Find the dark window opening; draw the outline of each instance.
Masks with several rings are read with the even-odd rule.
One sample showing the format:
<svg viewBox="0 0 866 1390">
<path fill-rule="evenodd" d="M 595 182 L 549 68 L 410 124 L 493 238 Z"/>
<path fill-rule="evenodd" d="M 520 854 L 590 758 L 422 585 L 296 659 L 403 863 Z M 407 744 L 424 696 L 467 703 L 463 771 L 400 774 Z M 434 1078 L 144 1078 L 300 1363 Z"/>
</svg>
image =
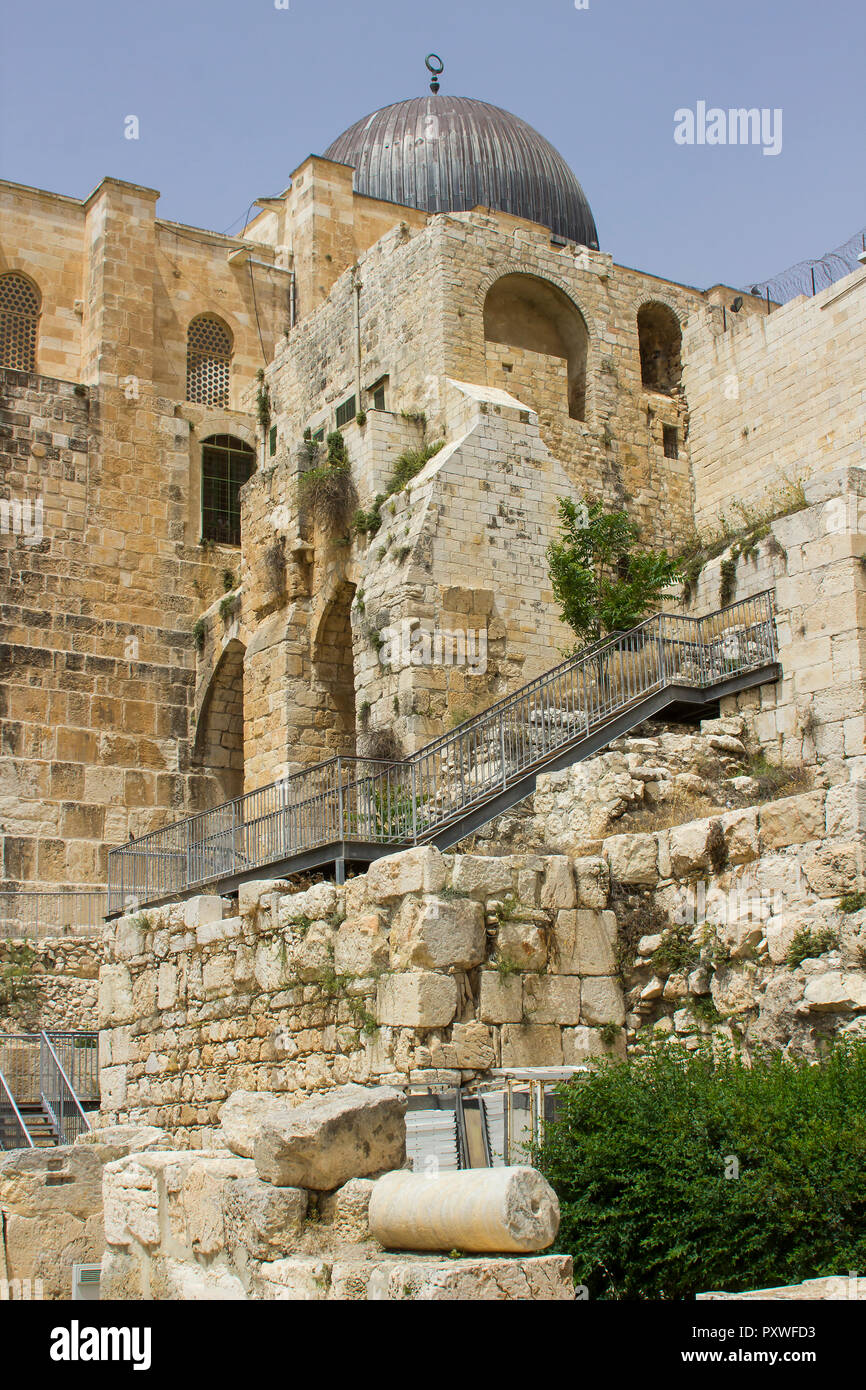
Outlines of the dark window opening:
<svg viewBox="0 0 866 1390">
<path fill-rule="evenodd" d="M 270 428 L 269 435 L 269 456 L 272 457 L 276 454 L 277 442 L 277 426 L 275 425 Z"/>
<path fill-rule="evenodd" d="M 663 445 L 665 458 L 678 459 L 678 431 L 677 427 L 668 425 L 663 425 Z"/>
<path fill-rule="evenodd" d="M 353 394 L 336 409 L 336 425 L 338 429 L 347 424 L 354 419 L 357 413 L 356 403 L 356 399 Z"/>
<path fill-rule="evenodd" d="M 388 378 L 384 377 L 370 388 L 370 394 L 373 409 L 383 411 L 386 409 L 386 389 Z"/>
<path fill-rule="evenodd" d="M 681 377 L 681 347 L 682 337 L 680 325 L 676 315 L 668 306 L 657 302 L 650 302 L 641 307 L 637 316 L 642 385 L 649 390 L 670 393 L 678 388 Z"/>
<path fill-rule="evenodd" d="M 323 426 L 311 434 L 311 440 L 318 443 L 324 442 L 325 432 L 325 427 Z"/>
<path fill-rule="evenodd" d="M 241 542 L 239 490 L 255 470 L 255 454 L 252 448 L 239 439 L 226 435 L 219 435 L 204 441 L 202 447 L 202 538 L 223 544 L 239 546 Z"/>
</svg>

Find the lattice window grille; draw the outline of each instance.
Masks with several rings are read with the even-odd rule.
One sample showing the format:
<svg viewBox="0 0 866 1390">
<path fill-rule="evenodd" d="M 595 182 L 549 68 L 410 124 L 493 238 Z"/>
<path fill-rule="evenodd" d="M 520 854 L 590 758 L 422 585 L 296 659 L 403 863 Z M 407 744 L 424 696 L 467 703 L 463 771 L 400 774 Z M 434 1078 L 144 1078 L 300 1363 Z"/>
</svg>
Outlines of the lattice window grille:
<svg viewBox="0 0 866 1390">
<path fill-rule="evenodd" d="M 40 305 L 39 296 L 32 284 L 22 275 L 11 273 L 0 277 L 0 366 L 23 371 L 34 371 L 36 364 L 37 329 Z"/>
<path fill-rule="evenodd" d="M 202 316 L 191 322 L 188 332 L 187 371 L 187 398 L 190 402 L 217 407 L 227 408 L 229 404 L 230 370 L 232 348 L 231 337 L 227 329 L 215 319 Z"/>
</svg>

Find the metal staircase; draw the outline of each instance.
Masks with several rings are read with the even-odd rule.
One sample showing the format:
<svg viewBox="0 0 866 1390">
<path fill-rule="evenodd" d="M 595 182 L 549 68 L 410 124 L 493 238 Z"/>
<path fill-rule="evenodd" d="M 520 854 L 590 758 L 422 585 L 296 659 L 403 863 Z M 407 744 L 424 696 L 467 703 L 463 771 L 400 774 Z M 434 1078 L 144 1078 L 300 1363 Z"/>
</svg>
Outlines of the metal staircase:
<svg viewBox="0 0 866 1390">
<path fill-rule="evenodd" d="M 91 1129 L 87 1108 L 97 1108 L 99 1101 L 97 1058 L 98 1034 L 82 1032 L 53 1033 L 41 1032 L 30 1034 L 0 1034 L 0 1150 L 43 1147 L 72 1143 L 78 1135 Z"/>
<path fill-rule="evenodd" d="M 341 882 L 348 864 L 363 864 L 398 849 L 427 842 L 446 849 L 533 792 L 538 773 L 564 767 L 589 756 L 646 719 L 670 707 L 676 712 L 716 703 L 721 697 L 779 677 L 771 591 L 767 591 L 702 618 L 660 613 L 635 628 L 595 643 L 402 761 L 339 756 L 114 849 L 109 854 L 109 912 L 113 914 L 203 888 L 222 893 L 265 871 L 272 877 L 332 863 Z"/>
</svg>

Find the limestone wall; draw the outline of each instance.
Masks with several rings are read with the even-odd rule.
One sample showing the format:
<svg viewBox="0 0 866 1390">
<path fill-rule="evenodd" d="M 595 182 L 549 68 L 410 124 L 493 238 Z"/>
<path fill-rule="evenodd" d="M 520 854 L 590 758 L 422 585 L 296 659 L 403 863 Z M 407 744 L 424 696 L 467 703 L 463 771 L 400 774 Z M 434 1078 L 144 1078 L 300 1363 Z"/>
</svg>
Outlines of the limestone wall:
<svg viewBox="0 0 866 1390">
<path fill-rule="evenodd" d="M 5 1008 L 0 1005 L 0 1032 L 67 1031 L 94 1031 L 97 1026 L 97 999 L 99 970 L 103 953 L 100 937 L 58 937 L 26 942 L 8 938 L 0 939 L 0 970 L 16 959 L 20 960 L 22 947 L 32 956 L 26 988 L 20 992 L 20 997 Z"/>
<path fill-rule="evenodd" d="M 220 798 L 219 783 L 191 759 L 194 662 L 193 624 L 203 595 L 218 593 L 229 547 L 205 552 L 187 532 L 188 424 L 175 418 L 173 404 L 147 394 L 130 401 L 121 389 L 84 387 L 5 370 L 0 373 L 0 414 L 6 427 L 4 489 L 14 497 L 44 500 L 43 535 L 37 544 L 11 532 L 0 536 L 2 713 L 6 756 L 0 774 L 2 885 L 101 887 L 106 881 L 108 847 Z"/>
<path fill-rule="evenodd" d="M 798 298 L 766 315 L 728 315 L 726 332 L 719 312 L 711 307 L 692 315 L 684 334 L 684 386 L 689 403 L 691 452 L 695 483 L 695 518 L 699 527 L 713 524 L 735 499 L 754 504 L 789 479 L 812 477 L 827 469 L 863 467 L 866 438 L 866 399 L 862 368 L 864 336 L 866 332 L 866 271 L 860 269 L 810 299 Z"/>
<path fill-rule="evenodd" d="M 605 866 L 595 862 L 574 866 L 567 857 L 453 858 L 426 847 L 383 859 L 342 888 L 323 882 L 301 893 L 274 881 L 242 886 L 235 916 L 219 898 L 202 898 L 120 919 L 111 927 L 100 985 L 101 1104 L 107 1117 L 163 1122 L 185 1147 L 209 1145 L 222 1102 L 236 1088 L 276 1091 L 296 1098 L 349 1081 L 459 1083 L 499 1066 L 571 1064 L 622 1045 L 623 1002 L 614 974 L 613 917 L 607 909 Z"/>
</svg>

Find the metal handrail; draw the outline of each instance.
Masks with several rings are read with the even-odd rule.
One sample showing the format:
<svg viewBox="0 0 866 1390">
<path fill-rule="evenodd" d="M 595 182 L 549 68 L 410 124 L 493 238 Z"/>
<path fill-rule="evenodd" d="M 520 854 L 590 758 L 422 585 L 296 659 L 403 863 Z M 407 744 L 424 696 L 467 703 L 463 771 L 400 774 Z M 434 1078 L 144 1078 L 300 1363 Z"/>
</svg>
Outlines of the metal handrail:
<svg viewBox="0 0 866 1390">
<path fill-rule="evenodd" d="M 701 618 L 664 612 L 655 614 L 631 630 L 602 638 L 401 761 L 340 755 L 114 849 L 109 853 L 109 910 L 119 911 L 132 899 L 138 903 L 158 900 L 220 878 L 241 874 L 323 846 L 348 841 L 385 845 L 424 843 L 455 821 L 554 760 L 568 747 L 600 732 L 664 687 L 706 688 L 777 662 L 771 590 Z"/>
<path fill-rule="evenodd" d="M 91 1125 L 52 1043 L 46 1032 L 42 1029 L 39 1035 L 41 1040 L 40 1055 L 40 1099 L 52 1122 L 59 1144 L 70 1144 L 80 1133 L 91 1131 Z"/>
<path fill-rule="evenodd" d="M 50 935 L 79 937 L 97 935 L 101 930 L 108 907 L 107 890 L 103 887 L 94 889 L 35 890 L 21 889 L 0 892 L 0 938 L 41 939 Z"/>
<path fill-rule="evenodd" d="M 6 1149 L 26 1147 L 35 1148 L 34 1142 L 16 1103 L 14 1096 L 1 1069 L 0 1072 L 0 1149 Z M 7 1131 L 10 1127 L 19 1137 L 24 1140 L 23 1144 L 7 1142 Z"/>
</svg>

